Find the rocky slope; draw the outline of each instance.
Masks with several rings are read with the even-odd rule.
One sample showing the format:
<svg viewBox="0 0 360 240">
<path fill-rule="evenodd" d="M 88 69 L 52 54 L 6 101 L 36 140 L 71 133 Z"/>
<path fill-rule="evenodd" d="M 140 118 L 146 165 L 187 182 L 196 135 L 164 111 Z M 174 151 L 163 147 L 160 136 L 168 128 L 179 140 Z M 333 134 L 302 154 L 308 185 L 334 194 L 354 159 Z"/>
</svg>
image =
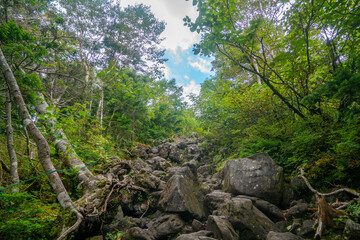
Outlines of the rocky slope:
<svg viewBox="0 0 360 240">
<path fill-rule="evenodd" d="M 312 238 L 314 233 L 314 221 L 308 216 L 315 212 L 309 210 L 310 206 L 300 199 L 307 190 L 305 185 L 296 177 L 291 184 L 286 184 L 283 177 L 283 169 L 275 163 L 267 153 L 261 153 L 241 159 L 229 160 L 220 172 L 216 172 L 209 164 L 209 159 L 201 139 L 196 134 L 192 134 L 189 138 L 179 137 L 175 140 L 165 142 L 156 147 L 138 146 L 136 153 L 137 160 L 123 160 L 115 158 L 105 166 L 103 174 L 107 179 L 103 189 L 104 199 L 101 209 L 84 209 L 88 214 L 77 234 L 76 239 L 138 239 L 151 240 L 155 239 L 200 240 L 222 239 L 226 240 L 249 239 L 287 240 Z M 350 239 L 357 227 L 356 223 L 351 222 L 353 230 L 344 236 Z M 92 211 L 98 216 L 98 211 L 102 212 L 101 218 L 91 217 Z"/>
</svg>

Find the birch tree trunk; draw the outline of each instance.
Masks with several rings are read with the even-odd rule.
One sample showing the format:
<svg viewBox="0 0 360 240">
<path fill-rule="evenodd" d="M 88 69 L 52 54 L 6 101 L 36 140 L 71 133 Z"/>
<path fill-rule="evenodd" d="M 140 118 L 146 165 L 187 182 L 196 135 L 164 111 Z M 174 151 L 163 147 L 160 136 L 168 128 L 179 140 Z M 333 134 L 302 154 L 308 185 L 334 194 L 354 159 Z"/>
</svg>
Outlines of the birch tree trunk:
<svg viewBox="0 0 360 240">
<path fill-rule="evenodd" d="M 50 132 L 51 137 L 55 144 L 55 148 L 57 151 L 65 161 L 66 165 L 70 168 L 78 168 L 82 167 L 77 174 L 77 178 L 84 189 L 84 195 L 90 194 L 99 187 L 97 185 L 99 181 L 89 170 L 78 156 L 68 140 L 67 136 L 62 129 L 55 129 L 56 119 L 50 118 L 46 118 L 46 126 Z M 43 94 L 37 94 L 43 101 L 35 108 L 37 112 L 41 115 L 45 115 L 49 111 L 47 110 L 49 106 L 45 100 Z"/>
<path fill-rule="evenodd" d="M 99 102 L 97 111 L 96 115 L 96 119 L 98 119 L 100 123 L 101 127 L 102 125 L 103 119 L 103 115 L 104 99 L 104 90 L 102 85 L 101 88 L 101 94 Z"/>
<path fill-rule="evenodd" d="M 0 62 L 1 68 L 5 78 L 5 80 L 9 88 L 10 93 L 14 100 L 17 106 L 19 114 L 22 120 L 24 125 L 28 131 L 30 135 L 34 140 L 38 148 L 38 152 L 39 160 L 45 172 L 48 172 L 56 170 L 53 165 L 50 158 L 50 149 L 48 144 L 45 138 L 39 130 L 34 123 L 25 103 L 16 80 L 11 69 L 10 68 L 4 55 L 0 47 Z M 53 172 L 48 174 L 47 174 L 59 202 L 61 206 L 65 209 L 75 209 L 75 205 L 68 194 L 57 172 Z"/>
<path fill-rule="evenodd" d="M 7 121 L 6 128 L 7 140 L 7 144 L 8 152 L 10 160 L 10 171 L 12 185 L 13 184 L 19 183 L 18 168 L 18 163 L 13 141 L 13 132 L 11 114 L 12 110 L 10 93 L 8 92 L 6 95 L 6 113 Z M 20 192 L 19 191 L 18 187 L 14 187 L 13 186 L 12 191 L 16 192 Z"/>
</svg>

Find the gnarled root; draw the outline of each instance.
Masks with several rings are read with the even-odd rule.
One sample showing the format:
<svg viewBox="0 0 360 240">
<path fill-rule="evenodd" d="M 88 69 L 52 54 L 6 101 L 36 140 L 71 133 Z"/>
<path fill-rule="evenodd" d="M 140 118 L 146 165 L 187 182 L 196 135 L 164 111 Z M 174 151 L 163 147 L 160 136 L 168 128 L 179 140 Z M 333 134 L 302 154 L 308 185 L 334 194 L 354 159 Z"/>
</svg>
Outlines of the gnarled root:
<svg viewBox="0 0 360 240">
<path fill-rule="evenodd" d="M 329 193 L 323 193 L 319 192 L 313 188 L 307 178 L 305 177 L 303 169 L 300 169 L 300 175 L 309 189 L 316 195 L 317 200 L 318 214 L 317 225 L 317 229 L 316 233 L 314 237 L 316 239 L 321 239 L 323 231 L 327 228 L 337 228 L 337 226 L 333 220 L 334 218 L 338 218 L 342 216 L 348 215 L 344 212 L 334 208 L 326 202 L 324 197 L 333 195 L 342 192 L 346 192 L 358 197 L 360 196 L 360 193 L 357 192 L 348 188 L 342 188 Z M 342 203 L 339 208 L 343 208 L 347 206 L 347 203 Z"/>
<path fill-rule="evenodd" d="M 75 224 L 65 231 L 61 233 L 57 240 L 62 240 L 66 238 L 68 234 L 72 233 L 71 232 L 76 230 L 80 225 L 83 219 L 83 216 L 77 209 L 73 208 L 72 207 L 71 211 L 76 214 L 77 218 L 77 222 L 76 220 Z"/>
</svg>

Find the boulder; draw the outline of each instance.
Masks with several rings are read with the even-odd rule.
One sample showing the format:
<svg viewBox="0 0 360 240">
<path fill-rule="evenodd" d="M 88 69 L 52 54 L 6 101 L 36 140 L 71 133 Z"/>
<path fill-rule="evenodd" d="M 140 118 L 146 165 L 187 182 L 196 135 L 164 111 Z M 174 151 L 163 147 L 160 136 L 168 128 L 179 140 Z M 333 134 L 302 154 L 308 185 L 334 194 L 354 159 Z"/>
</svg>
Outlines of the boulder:
<svg viewBox="0 0 360 240">
<path fill-rule="evenodd" d="M 266 238 L 266 240 L 302 240 L 304 239 L 291 233 L 290 232 L 282 233 L 270 231 Z"/>
<path fill-rule="evenodd" d="M 164 171 L 171 166 L 170 162 L 163 158 L 159 156 L 156 156 L 152 158 L 147 160 L 146 162 L 152 166 L 155 170 Z"/>
<path fill-rule="evenodd" d="M 182 167 L 179 171 L 172 176 L 167 183 L 164 190 L 162 192 L 159 202 L 160 207 L 166 212 L 181 213 L 188 215 L 189 214 L 194 217 L 200 219 L 205 217 L 205 213 L 203 203 L 203 196 L 201 192 L 198 183 L 194 179 L 194 175 L 188 167 Z"/>
<path fill-rule="evenodd" d="M 349 219 L 346 222 L 345 228 L 344 231 L 344 239 L 349 240 L 354 240 L 359 239 L 360 233 L 360 224 L 356 223 L 353 221 Z"/>
<path fill-rule="evenodd" d="M 254 197 L 252 197 L 240 195 L 236 197 L 241 197 L 250 199 L 256 208 L 257 208 L 273 221 L 276 222 L 281 221 L 279 220 L 284 220 L 284 216 L 282 212 L 278 207 L 271 203 L 267 201 Z"/>
<path fill-rule="evenodd" d="M 315 221 L 310 219 L 308 220 L 304 220 L 301 227 L 296 231 L 296 235 L 303 237 L 309 237 L 314 236 L 315 232 L 315 229 L 313 227 L 315 223 Z"/>
<path fill-rule="evenodd" d="M 183 229 L 184 225 L 184 222 L 178 215 L 172 214 L 168 215 L 166 215 L 158 218 L 153 222 L 149 223 L 149 229 L 153 234 L 156 239 L 167 237 L 168 235 L 175 234 L 179 232 Z"/>
<path fill-rule="evenodd" d="M 296 218 L 300 218 L 304 216 L 308 211 L 309 206 L 305 203 L 302 203 L 300 202 L 298 203 L 290 208 L 291 209 L 288 209 L 286 213 L 286 217 L 289 219 Z"/>
<path fill-rule="evenodd" d="M 214 214 L 220 216 L 226 216 L 234 228 L 241 231 L 241 237 L 244 237 L 246 239 L 265 239 L 269 231 L 278 231 L 278 229 L 274 223 L 265 215 L 253 205 L 251 199 L 241 198 L 233 198 L 230 200 L 228 200 L 219 207 L 218 210 L 214 211 Z"/>
<path fill-rule="evenodd" d="M 231 199 L 231 195 L 230 193 L 226 193 L 219 190 L 216 190 L 210 193 L 205 196 L 205 205 L 209 213 L 211 213 L 215 210 L 219 208 L 219 206 L 225 202 L 226 200 L 230 200 Z"/>
<path fill-rule="evenodd" d="M 211 167 L 208 165 L 207 164 L 200 166 L 197 170 L 197 174 L 200 175 L 204 176 L 205 177 L 210 175 L 211 173 Z"/>
<path fill-rule="evenodd" d="M 282 198 L 283 180 L 283 169 L 275 163 L 267 153 L 260 153 L 241 159 L 228 160 L 223 168 L 223 191 L 235 194 L 243 194 L 258 197 L 277 205 L 279 204 Z"/>
<path fill-rule="evenodd" d="M 176 238 L 176 240 L 215 240 L 217 239 L 210 237 L 214 234 L 212 232 L 203 230 L 203 231 L 196 232 L 188 234 L 183 234 Z"/>
<path fill-rule="evenodd" d="M 143 161 L 142 159 L 138 158 L 133 164 L 132 166 L 133 170 L 140 172 L 152 172 L 153 170 L 150 165 Z"/>
<path fill-rule="evenodd" d="M 150 230 L 146 229 L 144 229 L 137 227 L 133 227 L 131 228 L 125 232 L 121 239 L 127 240 L 125 239 L 132 240 L 155 240 L 155 238 L 153 234 Z"/>
<path fill-rule="evenodd" d="M 192 222 L 192 230 L 195 232 L 199 231 L 204 230 L 204 224 L 196 219 L 195 218 Z"/>
<path fill-rule="evenodd" d="M 235 231 L 233 227 L 230 222 L 225 218 L 227 217 L 211 215 L 208 217 L 207 224 L 207 230 L 212 231 L 214 234 L 215 238 L 221 239 L 232 240 L 239 240 L 239 236 Z"/>
</svg>

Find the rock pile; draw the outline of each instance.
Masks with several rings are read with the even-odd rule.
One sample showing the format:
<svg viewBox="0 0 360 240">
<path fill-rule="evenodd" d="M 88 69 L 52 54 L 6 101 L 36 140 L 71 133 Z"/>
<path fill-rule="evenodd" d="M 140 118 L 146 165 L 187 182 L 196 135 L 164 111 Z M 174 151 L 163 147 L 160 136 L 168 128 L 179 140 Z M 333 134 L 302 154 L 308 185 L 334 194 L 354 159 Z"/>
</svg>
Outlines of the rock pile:
<svg viewBox="0 0 360 240">
<path fill-rule="evenodd" d="M 102 233 L 95 239 L 121 235 L 121 239 L 138 239 L 151 240 L 158 239 L 195 240 L 210 240 L 214 239 L 233 240 L 241 239 L 296 240 L 312 237 L 314 233 L 312 220 L 302 220 L 303 216 L 308 213 L 309 205 L 302 201 L 292 201 L 296 195 L 295 190 L 284 184 L 282 168 L 275 163 L 267 153 L 261 153 L 241 159 L 228 160 L 220 173 L 214 171 L 211 166 L 201 161 L 206 158 L 205 148 L 201 146 L 202 139 L 193 134 L 190 138 L 180 137 L 174 141 L 165 142 L 156 147 L 139 146 L 136 152 L 138 159 L 134 161 L 127 160 L 113 159 L 104 174 L 108 180 L 105 187 L 108 193 L 107 201 L 107 211 L 104 213 L 100 228 L 99 222 L 89 221 L 82 227 L 93 235 Z M 286 206 L 291 207 L 286 211 L 281 211 L 280 206 Z M 80 231 L 79 238 L 86 236 L 86 232 Z M 356 229 L 352 224 L 347 224 Z"/>
</svg>

